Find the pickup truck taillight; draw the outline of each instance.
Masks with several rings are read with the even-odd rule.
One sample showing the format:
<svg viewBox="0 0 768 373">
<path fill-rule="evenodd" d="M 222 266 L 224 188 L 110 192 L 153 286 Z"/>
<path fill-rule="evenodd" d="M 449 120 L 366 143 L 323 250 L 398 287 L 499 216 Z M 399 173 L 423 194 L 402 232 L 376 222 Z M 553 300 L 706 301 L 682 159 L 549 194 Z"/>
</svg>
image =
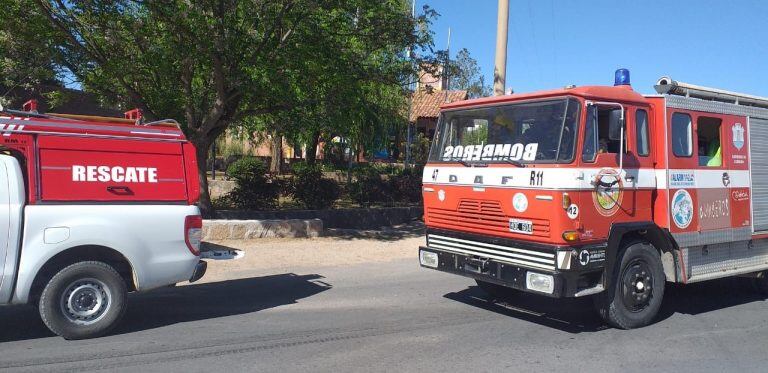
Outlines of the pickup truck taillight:
<svg viewBox="0 0 768 373">
<path fill-rule="evenodd" d="M 199 215 L 189 215 L 191 216 L 186 216 L 184 229 L 185 235 L 185 241 L 188 248 L 193 255 L 200 256 L 200 249 L 202 238 L 202 217 Z"/>
</svg>

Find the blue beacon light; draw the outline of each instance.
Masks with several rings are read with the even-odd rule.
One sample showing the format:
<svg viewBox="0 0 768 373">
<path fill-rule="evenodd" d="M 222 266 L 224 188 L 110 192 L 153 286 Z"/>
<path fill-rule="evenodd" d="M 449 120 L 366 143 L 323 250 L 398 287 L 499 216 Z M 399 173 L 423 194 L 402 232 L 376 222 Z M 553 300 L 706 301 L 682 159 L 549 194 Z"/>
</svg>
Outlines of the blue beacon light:
<svg viewBox="0 0 768 373">
<path fill-rule="evenodd" d="M 615 79 L 614 86 L 629 85 L 630 85 L 630 74 L 629 70 L 624 68 L 620 68 L 615 71 Z"/>
</svg>

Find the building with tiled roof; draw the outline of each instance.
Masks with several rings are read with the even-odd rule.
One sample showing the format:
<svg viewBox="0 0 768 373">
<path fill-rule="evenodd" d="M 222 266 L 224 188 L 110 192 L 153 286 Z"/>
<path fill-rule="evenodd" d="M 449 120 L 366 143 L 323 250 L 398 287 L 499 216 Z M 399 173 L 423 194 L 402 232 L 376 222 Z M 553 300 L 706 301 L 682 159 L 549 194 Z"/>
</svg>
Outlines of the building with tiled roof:
<svg viewBox="0 0 768 373">
<path fill-rule="evenodd" d="M 417 132 L 425 134 L 430 140 L 433 136 L 439 114 L 440 105 L 457 101 L 465 100 L 469 97 L 466 90 L 437 90 L 426 88 L 428 89 L 418 89 L 412 96 L 411 110 L 409 121 L 414 124 Z"/>
</svg>

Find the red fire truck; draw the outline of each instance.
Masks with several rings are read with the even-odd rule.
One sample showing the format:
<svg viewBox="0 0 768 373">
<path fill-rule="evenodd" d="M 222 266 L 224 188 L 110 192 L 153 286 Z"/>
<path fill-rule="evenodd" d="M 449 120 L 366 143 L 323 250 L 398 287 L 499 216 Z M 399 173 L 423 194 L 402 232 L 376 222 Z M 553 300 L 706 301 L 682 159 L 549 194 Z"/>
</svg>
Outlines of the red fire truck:
<svg viewBox="0 0 768 373">
<path fill-rule="evenodd" d="M 689 283 L 736 275 L 752 277 L 760 290 L 768 290 L 765 272 L 768 268 L 768 98 L 691 85 L 662 77 L 655 87 L 658 94 L 642 96 L 630 87 L 628 70 L 619 69 L 614 86 L 585 86 L 456 102 L 443 106 L 423 180 L 427 245 L 419 248 L 421 266 L 470 277 L 491 294 L 530 292 L 555 297 L 593 297 L 599 313 L 612 327 L 637 328 L 652 322 L 661 304 L 666 282 Z"/>
<path fill-rule="evenodd" d="M 0 110 L 0 279 L 0 304 L 36 304 L 43 320 L 53 332 L 69 339 L 92 337 L 105 334 L 120 320 L 126 308 L 126 292 L 143 291 L 202 277 L 206 268 L 205 262 L 200 261 L 201 215 L 195 204 L 199 194 L 195 149 L 184 137 L 177 123 L 170 121 L 143 123 L 135 111 L 127 113 L 132 119 L 37 114 L 32 101 L 25 111 Z"/>
</svg>

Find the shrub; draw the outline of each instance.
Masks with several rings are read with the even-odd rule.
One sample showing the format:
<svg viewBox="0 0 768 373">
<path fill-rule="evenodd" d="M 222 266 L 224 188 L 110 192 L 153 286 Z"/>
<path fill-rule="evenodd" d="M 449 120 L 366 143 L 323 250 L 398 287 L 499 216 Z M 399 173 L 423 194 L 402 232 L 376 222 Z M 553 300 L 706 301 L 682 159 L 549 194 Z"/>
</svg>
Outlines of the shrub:
<svg viewBox="0 0 768 373">
<path fill-rule="evenodd" d="M 381 202 L 387 202 L 391 201 L 391 189 L 389 184 L 382 179 L 380 172 L 376 168 L 368 166 L 358 166 L 351 170 L 353 179 L 348 185 L 348 192 L 353 201 L 364 207 L 369 207 L 372 203 Z"/>
<path fill-rule="evenodd" d="M 236 182 L 236 186 L 233 191 L 227 194 L 226 198 L 235 208 L 244 209 L 257 209 L 272 208 L 276 207 L 280 189 L 278 182 L 267 173 L 267 167 L 261 160 L 251 157 L 246 157 L 238 160 L 229 165 L 227 169 L 227 175 Z"/>
<path fill-rule="evenodd" d="M 423 166 L 416 166 L 412 168 L 406 168 L 398 175 L 394 175 L 389 180 L 394 199 L 399 202 L 410 203 L 422 202 L 422 180 Z"/>
<path fill-rule="evenodd" d="M 290 189 L 290 193 L 294 199 L 308 209 L 325 209 L 331 207 L 335 201 L 339 198 L 341 193 L 338 184 L 333 180 L 323 178 L 322 165 L 310 165 L 304 162 L 300 162 L 293 165 L 294 178 Z"/>
</svg>

